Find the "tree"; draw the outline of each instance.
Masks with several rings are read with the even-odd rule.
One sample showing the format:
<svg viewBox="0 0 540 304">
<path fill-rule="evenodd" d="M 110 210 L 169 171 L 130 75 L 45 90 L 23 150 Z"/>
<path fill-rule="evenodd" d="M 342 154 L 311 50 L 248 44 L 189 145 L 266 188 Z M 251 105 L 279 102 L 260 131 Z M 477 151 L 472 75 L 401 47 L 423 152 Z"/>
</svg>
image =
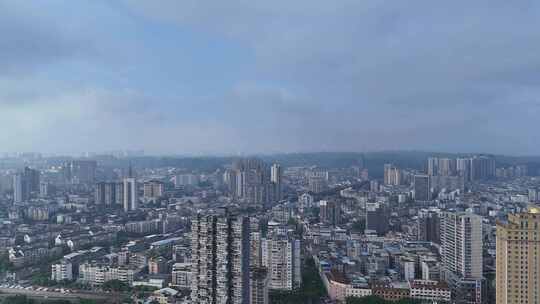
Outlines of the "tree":
<svg viewBox="0 0 540 304">
<path fill-rule="evenodd" d="M 130 286 L 126 283 L 119 280 L 112 280 L 105 282 L 102 286 L 102 288 L 105 290 L 119 292 L 129 291 L 130 290 Z"/>
<path fill-rule="evenodd" d="M 346 304 L 419 304 L 422 302 L 421 301 L 410 299 L 402 299 L 396 302 L 388 301 L 376 296 L 368 296 L 366 297 L 360 297 L 362 298 L 354 297 L 348 297 L 346 300 Z"/>
<path fill-rule="evenodd" d="M 0 273 L 2 273 L 13 270 L 14 268 L 13 264 L 9 261 L 9 258 L 8 254 L 1 254 L 0 257 Z"/>
<path fill-rule="evenodd" d="M 366 226 L 365 219 L 363 218 L 356 221 L 352 224 L 352 230 L 356 231 L 357 232 L 364 232 Z"/>
<path fill-rule="evenodd" d="M 9 304 L 35 304 L 35 301 L 31 299 L 28 299 L 27 296 L 23 295 L 16 295 L 14 296 L 6 297 L 2 303 Z"/>
<path fill-rule="evenodd" d="M 273 291 L 270 295 L 270 303 L 278 304 L 314 303 L 312 304 L 321 303 L 322 298 L 326 296 L 326 289 L 319 275 L 317 267 L 313 258 L 308 258 L 304 264 L 302 278 L 302 285 L 300 289 L 288 292 Z"/>
</svg>

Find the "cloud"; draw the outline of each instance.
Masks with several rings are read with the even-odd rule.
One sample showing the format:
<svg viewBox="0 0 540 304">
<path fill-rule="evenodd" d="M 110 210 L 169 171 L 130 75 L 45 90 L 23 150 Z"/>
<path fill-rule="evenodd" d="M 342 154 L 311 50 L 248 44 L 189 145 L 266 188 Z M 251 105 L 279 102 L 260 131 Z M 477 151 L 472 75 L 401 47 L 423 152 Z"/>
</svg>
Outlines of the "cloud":
<svg viewBox="0 0 540 304">
<path fill-rule="evenodd" d="M 259 125 L 267 125 L 266 130 L 279 130 L 282 135 L 270 142 L 286 143 L 284 147 L 316 149 L 325 142 L 334 149 L 409 148 L 507 152 L 516 153 L 540 153 L 538 149 L 524 143 L 538 137 L 529 128 L 537 118 L 529 114 L 529 108 L 537 108 L 540 71 L 540 34 L 535 29 L 540 27 L 540 5 L 534 1 L 511 3 L 503 1 L 454 1 L 442 3 L 427 1 L 398 2 L 394 1 L 277 1 L 267 2 L 238 0 L 221 4 L 209 1 L 161 1 L 157 4 L 153 2 L 125 1 L 133 10 L 142 16 L 184 28 L 220 34 L 236 40 L 252 49 L 256 57 L 256 72 L 239 81 L 242 86 L 250 76 L 259 80 L 259 91 L 254 93 L 253 88 L 235 89 L 234 102 L 251 99 L 243 105 L 259 119 Z M 517 106 L 524 86 L 528 87 L 528 106 Z M 502 146 L 496 143 L 499 136 L 517 143 L 519 147 Z M 294 145 L 295 139 L 303 144 Z M 286 133 L 287 128 L 295 131 Z"/>
<path fill-rule="evenodd" d="M 424 0 L 402 2 L 374 0 L 226 1 L 165 1 L 77 2 L 57 0 L 40 2 L 0 1 L 0 119 L 0 127 L 11 131 L 0 134 L 0 145 L 8 150 L 91 151 L 132 148 L 165 153 L 196 153 L 408 149 L 531 154 L 540 152 L 536 127 L 539 109 L 540 73 L 540 4 L 535 1 L 510 2 L 499 0 L 467 2 L 463 0 L 440 3 Z"/>
<path fill-rule="evenodd" d="M 41 96 L 32 102 L 17 104 L 0 102 L 0 128 L 6 131 L 0 133 L 0 143 L 12 147 L 14 151 L 28 151 L 40 146 L 44 152 L 79 153 L 83 151 L 101 151 L 106 148 L 111 149 L 144 149 L 150 152 L 159 153 L 165 151 L 178 152 L 178 145 L 183 147 L 183 151 L 207 153 L 214 153 L 216 147 L 227 150 L 229 140 L 235 138 L 235 134 L 224 125 L 205 122 L 190 122 L 171 119 L 160 109 L 154 110 L 148 107 L 153 102 L 139 92 L 131 91 L 111 91 L 103 89 L 85 89 L 80 91 L 66 92 L 61 96 Z"/>
<path fill-rule="evenodd" d="M 81 53 L 88 51 L 88 43 L 80 37 L 68 35 L 67 31 L 57 24 L 57 20 L 53 20 L 40 15 L 39 11 L 41 5 L 32 6 L 21 1 L 1 1 L 0 6 L 0 50 L 0 76 L 10 75 L 20 76 L 24 76 L 26 72 L 32 71 L 45 65 L 72 58 Z"/>
</svg>

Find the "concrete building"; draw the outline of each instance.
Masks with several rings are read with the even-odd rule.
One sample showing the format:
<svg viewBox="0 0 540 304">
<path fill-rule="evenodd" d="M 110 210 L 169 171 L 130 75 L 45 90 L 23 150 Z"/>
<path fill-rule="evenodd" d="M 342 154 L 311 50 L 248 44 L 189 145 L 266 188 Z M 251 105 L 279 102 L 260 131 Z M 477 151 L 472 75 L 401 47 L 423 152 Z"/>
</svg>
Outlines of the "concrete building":
<svg viewBox="0 0 540 304">
<path fill-rule="evenodd" d="M 191 298 L 194 303 L 204 304 L 217 303 L 229 303 L 240 304 L 249 301 L 249 283 L 250 277 L 249 267 L 250 245 L 249 238 L 250 226 L 248 218 L 232 216 L 228 214 L 222 215 L 203 215 L 199 214 L 192 221 L 192 261 L 199 261 L 192 268 L 193 278 L 191 286 Z"/>
<path fill-rule="evenodd" d="M 118 195 L 117 187 L 118 183 L 114 182 L 100 182 L 95 184 L 95 204 L 99 205 L 103 205 L 109 207 L 114 207 L 117 203 L 117 193 Z"/>
<path fill-rule="evenodd" d="M 313 207 L 314 203 L 314 198 L 311 194 L 307 193 L 303 193 L 305 194 L 300 195 L 298 199 L 298 207 L 299 211 L 303 213 L 306 209 L 309 209 Z"/>
<path fill-rule="evenodd" d="M 281 200 L 283 196 L 282 193 L 282 169 L 280 165 L 278 164 L 273 164 L 271 167 L 271 183 L 273 188 L 272 190 L 274 193 L 274 199 L 277 201 Z"/>
<path fill-rule="evenodd" d="M 321 200 L 319 203 L 320 210 L 319 217 L 321 222 L 326 223 L 333 226 L 338 226 L 341 222 L 341 204 L 336 201 L 331 201 Z"/>
<path fill-rule="evenodd" d="M 270 282 L 270 289 L 279 290 L 292 290 L 300 287 L 301 281 L 301 255 L 300 240 L 291 239 L 284 235 L 275 235 L 268 239 L 262 239 L 262 265 L 268 269 Z"/>
<path fill-rule="evenodd" d="M 20 203 L 25 201 L 29 199 L 30 197 L 30 188 L 29 183 L 27 179 L 23 173 L 16 173 L 13 177 L 13 198 L 15 203 Z"/>
<path fill-rule="evenodd" d="M 73 280 L 73 274 L 72 263 L 71 263 L 67 261 L 61 261 L 60 263 L 54 264 L 51 265 L 51 280 L 58 282 L 66 281 L 70 281 Z"/>
<path fill-rule="evenodd" d="M 401 170 L 393 165 L 391 164 L 385 164 L 384 167 L 384 184 L 387 185 L 394 185 L 396 186 L 401 184 L 402 177 L 401 174 Z"/>
<path fill-rule="evenodd" d="M 440 222 L 438 213 L 434 211 L 428 210 L 420 210 L 418 216 L 418 240 L 423 241 L 432 242 L 440 245 Z"/>
<path fill-rule="evenodd" d="M 482 303 L 482 298 L 483 270 L 482 242 L 482 217 L 470 213 L 460 212 L 443 212 L 440 214 L 441 238 L 441 253 L 444 279 L 450 286 L 454 300 L 460 303 Z"/>
<path fill-rule="evenodd" d="M 165 258 L 161 257 L 156 257 L 158 258 L 151 258 L 148 262 L 148 270 L 149 274 L 165 274 L 168 270 L 167 264 L 167 260 Z"/>
<path fill-rule="evenodd" d="M 496 249 L 496 304 L 502 304 L 531 303 L 540 303 L 540 239 L 538 238 L 540 234 L 540 209 L 537 207 L 530 207 L 527 212 L 515 214 L 508 214 L 508 222 L 499 222 L 497 226 Z"/>
<path fill-rule="evenodd" d="M 415 201 L 420 202 L 426 202 L 431 200 L 431 195 L 430 176 L 421 174 L 423 175 L 414 175 L 413 181 L 414 185 L 414 197 Z"/>
<path fill-rule="evenodd" d="M 425 280 L 409 280 L 410 296 L 411 298 L 423 301 L 436 301 L 451 302 L 451 292 L 449 287 L 446 283 L 437 281 Z"/>
<path fill-rule="evenodd" d="M 133 211 L 138 209 L 138 205 L 139 201 L 138 193 L 137 180 L 134 178 L 125 178 L 123 182 L 123 207 L 125 212 Z"/>
<path fill-rule="evenodd" d="M 383 203 L 366 203 L 366 230 L 370 232 L 374 232 L 379 235 L 384 235 L 388 232 L 389 228 L 389 219 L 390 213 L 388 207 Z"/>
<path fill-rule="evenodd" d="M 143 185 L 143 197 L 146 199 L 156 199 L 164 196 L 165 189 L 164 188 L 164 183 L 156 180 L 152 180 L 152 181 L 145 182 Z"/>
<path fill-rule="evenodd" d="M 250 299 L 249 304 L 269 304 L 269 277 L 267 269 L 263 267 L 251 267 L 250 272 L 250 284 L 249 289 L 250 295 Z"/>
<path fill-rule="evenodd" d="M 496 170 L 495 165 L 495 158 L 491 156 L 482 155 L 471 158 L 471 181 L 484 180 L 491 179 L 495 177 Z"/>
<path fill-rule="evenodd" d="M 310 175 L 308 178 L 308 183 L 309 191 L 313 192 L 314 193 L 320 193 L 328 189 L 328 184 L 326 178 L 321 176 L 315 175 Z"/>
<path fill-rule="evenodd" d="M 196 174 L 188 173 L 184 174 L 179 174 L 175 176 L 175 187 L 178 188 L 184 186 L 189 186 L 194 187 L 199 185 L 200 181 L 200 176 Z"/>
<path fill-rule="evenodd" d="M 280 165 L 276 164 L 269 167 L 261 160 L 253 158 L 236 160 L 232 166 L 232 171 L 235 172 L 226 178 L 229 179 L 235 176 L 235 181 L 228 180 L 228 187 L 235 186 L 234 196 L 246 203 L 260 206 L 279 201 L 282 196 L 282 185 L 281 176 L 282 172 Z"/>
<path fill-rule="evenodd" d="M 134 269 L 121 266 L 116 267 L 100 264 L 84 263 L 79 266 L 79 282 L 85 284 L 89 284 L 93 286 L 99 286 L 108 281 L 114 280 L 118 280 L 126 283 L 131 285 L 133 282 L 134 275 L 138 272 Z"/>
<path fill-rule="evenodd" d="M 92 160 L 75 160 L 64 163 L 63 168 L 63 173 L 65 182 L 72 184 L 93 184 L 95 181 L 95 174 L 97 166 L 97 162 Z"/>
<path fill-rule="evenodd" d="M 171 277 L 172 275 L 171 281 L 171 285 L 178 288 L 187 289 L 191 288 L 192 278 L 193 275 L 191 271 L 191 263 L 175 263 L 172 268 Z"/>
</svg>

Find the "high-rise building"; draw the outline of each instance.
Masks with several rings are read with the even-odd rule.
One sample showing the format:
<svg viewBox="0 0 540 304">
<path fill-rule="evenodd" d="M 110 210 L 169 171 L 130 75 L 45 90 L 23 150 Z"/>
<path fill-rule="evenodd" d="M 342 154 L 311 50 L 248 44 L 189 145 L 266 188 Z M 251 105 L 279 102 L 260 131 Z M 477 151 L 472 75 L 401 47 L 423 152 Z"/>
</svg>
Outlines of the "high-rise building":
<svg viewBox="0 0 540 304">
<path fill-rule="evenodd" d="M 299 211 L 303 213 L 306 209 L 309 209 L 313 207 L 314 202 L 314 198 L 311 194 L 307 193 L 303 193 L 305 194 L 300 195 L 298 199 L 297 208 L 298 206 Z"/>
<path fill-rule="evenodd" d="M 188 186 L 198 186 L 200 182 L 200 176 L 196 174 L 188 173 L 184 174 L 179 174 L 175 176 L 175 187 Z"/>
<path fill-rule="evenodd" d="M 319 202 L 320 211 L 319 215 L 320 221 L 335 226 L 339 225 L 341 222 L 341 203 L 334 201 L 327 201 L 323 200 Z"/>
<path fill-rule="evenodd" d="M 470 182 L 471 180 L 471 159 L 469 158 L 458 158 L 456 161 L 456 168 L 458 175 L 463 177 L 465 182 Z"/>
<path fill-rule="evenodd" d="M 271 167 L 271 181 L 273 189 L 272 189 L 275 194 L 275 200 L 277 200 L 278 201 L 282 199 L 282 169 L 280 165 L 278 164 L 273 164 Z"/>
<path fill-rule="evenodd" d="M 309 190 L 313 193 L 320 193 L 326 190 L 328 186 L 326 178 L 322 176 L 315 174 L 312 173 L 308 178 L 308 184 Z"/>
<path fill-rule="evenodd" d="M 453 176 L 457 174 L 457 163 L 456 159 L 431 157 L 428 160 L 428 175 L 433 176 Z"/>
<path fill-rule="evenodd" d="M 440 232 L 442 252 L 442 260 L 445 270 L 456 273 L 465 278 L 482 278 L 482 217 L 470 213 L 460 212 L 442 212 L 440 220 Z"/>
<path fill-rule="evenodd" d="M 494 177 L 496 172 L 495 167 L 495 158 L 491 156 L 481 155 L 480 156 L 476 156 L 471 159 L 471 180 L 475 181 L 479 180 L 483 180 L 490 179 Z"/>
<path fill-rule="evenodd" d="M 528 190 L 528 198 L 530 203 L 534 203 L 538 201 L 539 196 L 538 194 L 538 190 L 533 188 L 529 189 Z"/>
<path fill-rule="evenodd" d="M 429 175 L 414 175 L 414 181 L 413 179 L 414 187 L 414 197 L 415 201 L 422 202 L 426 202 L 431 200 L 431 196 L 430 177 Z"/>
<path fill-rule="evenodd" d="M 235 197 L 236 197 L 250 204 L 263 205 L 278 201 L 281 197 L 281 168 L 276 164 L 270 168 L 262 161 L 258 159 L 242 159 L 234 162 L 232 169 L 235 173 L 236 180 L 234 182 L 230 181 L 229 186 L 236 185 Z M 279 182 L 279 187 L 277 187 L 276 181 Z M 275 182 L 271 179 L 275 177 Z"/>
<path fill-rule="evenodd" d="M 441 250 L 443 273 L 445 279 L 451 288 L 454 299 L 458 303 L 482 303 L 483 268 L 482 249 L 483 244 L 482 239 L 482 217 L 470 213 L 460 212 L 442 212 L 440 215 L 440 226 Z"/>
<path fill-rule="evenodd" d="M 400 185 L 402 180 L 401 171 L 400 169 L 391 164 L 385 164 L 384 167 L 384 184 L 387 185 Z"/>
<path fill-rule="evenodd" d="M 227 169 L 223 174 L 223 183 L 225 186 L 228 192 L 233 195 L 236 195 L 237 191 L 236 192 L 237 188 L 236 181 L 237 180 L 235 171 L 230 169 Z"/>
<path fill-rule="evenodd" d="M 28 167 L 24 167 L 24 175 L 27 181 L 29 187 L 29 191 L 32 192 L 39 192 L 40 188 L 39 189 L 40 183 L 40 171 L 35 169 L 32 169 Z"/>
<path fill-rule="evenodd" d="M 164 183 L 156 180 L 150 180 L 152 181 L 145 182 L 143 185 L 143 197 L 146 199 L 154 199 L 159 198 L 164 196 Z"/>
<path fill-rule="evenodd" d="M 366 230 L 375 232 L 378 235 L 384 235 L 388 232 L 389 228 L 389 222 L 390 212 L 388 207 L 383 203 L 366 203 Z"/>
<path fill-rule="evenodd" d="M 122 181 L 115 183 L 115 204 L 121 207 L 123 207 L 124 201 L 124 182 Z"/>
<path fill-rule="evenodd" d="M 497 222 L 496 251 L 496 304 L 503 304 L 534 303 L 540 303 L 540 216 L 540 208 L 536 207 L 530 207 L 527 212 L 515 214 L 509 214 L 507 222 Z"/>
<path fill-rule="evenodd" d="M 75 160 L 64 163 L 63 168 L 64 179 L 67 183 L 76 184 L 93 184 L 95 181 L 95 174 L 97 166 L 97 162 L 92 160 Z"/>
<path fill-rule="evenodd" d="M 137 180 L 134 178 L 125 178 L 123 184 L 123 207 L 125 212 L 137 210 L 138 208 L 138 203 L 139 199 L 138 195 Z"/>
<path fill-rule="evenodd" d="M 420 211 L 418 217 L 418 240 L 423 241 L 432 242 L 440 245 L 440 225 L 439 216 L 437 212 L 431 211 L 425 210 L 427 211 Z"/>
<path fill-rule="evenodd" d="M 270 289 L 279 290 L 292 290 L 300 287 L 301 281 L 301 261 L 300 240 L 293 239 L 285 235 L 278 234 L 274 234 L 265 239 L 262 240 L 262 266 L 267 267 L 270 279 Z"/>
<path fill-rule="evenodd" d="M 192 265 L 192 278 L 191 299 L 193 303 L 204 304 L 223 303 L 240 304 L 249 302 L 250 294 L 250 273 L 249 268 L 250 246 L 250 223 L 247 217 L 238 217 L 227 214 L 221 216 L 213 215 L 203 215 L 199 214 L 192 221 L 192 260 L 197 262 Z"/>
<path fill-rule="evenodd" d="M 13 196 L 15 204 L 16 203 L 20 203 L 25 201 L 29 199 L 30 197 L 30 186 L 28 180 L 24 174 L 22 173 L 16 173 L 13 177 L 13 188 L 14 192 Z"/>
<path fill-rule="evenodd" d="M 96 183 L 95 190 L 95 204 L 100 205 L 111 206 L 115 206 L 117 203 L 117 187 L 119 184 L 115 182 L 100 182 Z"/>
<path fill-rule="evenodd" d="M 51 185 L 47 182 L 40 182 L 39 191 L 39 195 L 41 198 L 45 198 L 49 196 L 51 191 Z"/>
<path fill-rule="evenodd" d="M 445 176 L 452 176 L 456 174 L 456 161 L 455 159 L 445 158 L 441 158 L 439 159 L 438 160 L 438 175 Z"/>
<path fill-rule="evenodd" d="M 267 269 L 263 267 L 250 267 L 250 282 L 249 286 L 250 294 L 250 299 L 249 304 L 269 304 L 269 277 Z"/>
<path fill-rule="evenodd" d="M 32 194 L 36 194 L 36 195 L 40 193 L 40 171 L 26 167 L 25 167 L 23 171 L 14 175 L 13 180 L 14 202 L 22 202 L 27 200 L 31 198 Z"/>
<path fill-rule="evenodd" d="M 428 167 L 427 169 L 428 175 L 433 176 L 438 175 L 438 158 L 434 157 L 430 157 L 429 159 L 428 157 Z"/>
<path fill-rule="evenodd" d="M 444 189 L 450 191 L 459 190 L 463 192 L 465 188 L 465 183 L 464 176 L 456 175 L 439 175 L 437 176 L 430 176 L 430 186 L 434 191 L 436 193 Z"/>
</svg>

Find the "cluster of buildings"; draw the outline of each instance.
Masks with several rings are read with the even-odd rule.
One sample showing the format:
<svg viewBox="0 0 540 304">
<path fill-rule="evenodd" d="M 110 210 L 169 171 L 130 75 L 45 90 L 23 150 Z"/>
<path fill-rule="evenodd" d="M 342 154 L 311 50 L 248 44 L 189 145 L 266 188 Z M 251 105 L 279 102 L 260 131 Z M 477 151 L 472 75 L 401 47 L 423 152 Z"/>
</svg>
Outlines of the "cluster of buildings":
<svg viewBox="0 0 540 304">
<path fill-rule="evenodd" d="M 328 295 L 326 303 L 344 303 L 348 297 L 376 296 L 391 301 L 409 298 L 431 303 L 536 303 L 540 286 L 536 277 L 538 271 L 537 254 L 540 211 L 535 205 L 540 203 L 540 179 L 530 176 L 525 165 L 497 167 L 493 156 L 479 155 L 459 158 L 430 157 L 423 168 L 401 168 L 396 164 L 381 164 L 380 174 L 369 175 L 364 158 L 349 168 L 325 168 L 318 166 L 283 167 L 276 163 L 270 165 L 259 159 L 238 159 L 232 164 L 210 169 L 184 168 L 180 166 L 146 167 L 139 165 L 136 173 L 126 161 L 118 164 L 107 158 L 98 162 L 90 159 L 59 161 L 54 164 L 37 164 L 0 171 L 0 187 L 10 186 L 12 191 L 3 191 L 0 200 L 6 211 L 0 214 L 0 249 L 13 269 L 0 280 L 28 280 L 40 265 L 48 265 L 48 277 L 59 284 L 78 283 L 98 291 L 110 280 L 123 282 L 131 288 L 148 287 L 156 291 L 142 295 L 133 293 L 133 300 L 145 303 L 270 303 L 274 294 L 301 294 L 306 265 L 312 262 Z"/>
<path fill-rule="evenodd" d="M 290 291 L 300 287 L 301 281 L 301 240 L 297 239 L 287 230 L 286 225 L 277 223 L 269 223 L 268 230 L 264 236 L 256 219 L 245 216 L 232 214 L 228 209 L 218 211 L 214 214 L 199 214 L 192 220 L 191 235 L 191 249 L 192 261 L 198 261 L 192 264 L 191 273 L 191 301 L 195 303 L 214 303 L 219 300 L 231 303 L 268 303 L 268 294 L 270 290 Z"/>
<path fill-rule="evenodd" d="M 262 161 L 258 159 L 242 159 L 234 162 L 231 169 L 227 169 L 224 173 L 223 180 L 228 190 L 234 197 L 247 204 L 255 206 L 267 206 L 269 203 L 281 200 L 282 194 L 282 167 L 278 164 L 274 164 L 269 167 Z"/>
</svg>

